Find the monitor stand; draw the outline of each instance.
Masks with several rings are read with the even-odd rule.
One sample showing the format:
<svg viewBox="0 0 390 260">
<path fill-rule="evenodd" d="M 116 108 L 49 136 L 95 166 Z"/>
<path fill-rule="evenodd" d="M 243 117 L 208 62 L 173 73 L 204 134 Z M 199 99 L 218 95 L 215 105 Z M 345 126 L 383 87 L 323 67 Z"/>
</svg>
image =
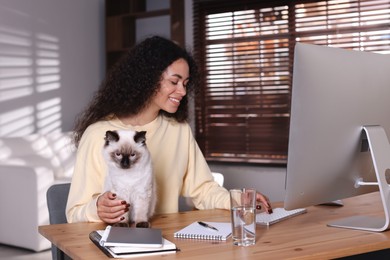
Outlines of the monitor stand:
<svg viewBox="0 0 390 260">
<path fill-rule="evenodd" d="M 319 204 L 319 205 L 324 206 L 331 206 L 340 207 L 344 206 L 344 204 L 342 200 L 335 200 L 333 201 L 332 201 L 324 203 Z"/>
<path fill-rule="evenodd" d="M 328 226 L 334 227 L 354 229 L 379 232 L 387 230 L 389 228 L 390 198 L 390 144 L 384 129 L 380 126 L 364 126 L 363 129 L 367 137 L 371 155 L 378 183 L 369 183 L 359 182 L 358 185 L 378 185 L 381 198 L 384 209 L 384 218 L 368 216 L 355 216 L 338 220 L 328 224 Z"/>
</svg>

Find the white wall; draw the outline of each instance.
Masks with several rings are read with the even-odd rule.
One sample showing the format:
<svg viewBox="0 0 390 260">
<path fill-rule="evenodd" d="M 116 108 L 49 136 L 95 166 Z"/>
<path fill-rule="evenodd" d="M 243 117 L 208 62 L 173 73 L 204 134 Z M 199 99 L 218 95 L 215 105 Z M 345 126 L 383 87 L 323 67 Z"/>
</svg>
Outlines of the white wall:
<svg viewBox="0 0 390 260">
<path fill-rule="evenodd" d="M 104 0 L 32 0 L 1 0 L 0 5 L 0 136 L 18 136 L 36 132 L 68 131 L 72 129 L 75 117 L 84 107 L 94 91 L 96 91 L 103 77 L 105 69 L 104 46 Z"/>
</svg>

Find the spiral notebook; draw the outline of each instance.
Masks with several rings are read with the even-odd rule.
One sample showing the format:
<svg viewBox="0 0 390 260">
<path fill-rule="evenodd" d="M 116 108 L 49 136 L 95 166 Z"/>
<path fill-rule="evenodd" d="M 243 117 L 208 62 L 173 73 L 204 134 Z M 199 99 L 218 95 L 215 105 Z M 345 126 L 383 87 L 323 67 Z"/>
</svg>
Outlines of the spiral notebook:
<svg viewBox="0 0 390 260">
<path fill-rule="evenodd" d="M 231 235 L 232 231 L 231 222 L 203 222 L 209 225 L 216 228 L 217 230 L 212 229 L 201 225 L 197 222 L 193 222 L 193 223 L 178 231 L 174 233 L 174 237 L 177 238 L 199 239 L 210 240 L 226 240 Z"/>
</svg>

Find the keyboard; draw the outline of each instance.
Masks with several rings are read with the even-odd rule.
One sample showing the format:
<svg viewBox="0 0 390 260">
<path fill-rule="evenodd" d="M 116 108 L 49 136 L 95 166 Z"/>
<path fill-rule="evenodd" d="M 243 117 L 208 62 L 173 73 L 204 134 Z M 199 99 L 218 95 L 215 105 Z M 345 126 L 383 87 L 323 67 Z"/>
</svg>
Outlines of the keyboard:
<svg viewBox="0 0 390 260">
<path fill-rule="evenodd" d="M 256 214 L 256 222 L 257 224 L 266 225 L 270 225 L 279 222 L 288 218 L 302 214 L 307 212 L 306 208 L 302 208 L 291 210 L 286 210 L 283 208 L 273 208 L 273 213 L 269 214 L 265 212 L 260 213 Z"/>
</svg>

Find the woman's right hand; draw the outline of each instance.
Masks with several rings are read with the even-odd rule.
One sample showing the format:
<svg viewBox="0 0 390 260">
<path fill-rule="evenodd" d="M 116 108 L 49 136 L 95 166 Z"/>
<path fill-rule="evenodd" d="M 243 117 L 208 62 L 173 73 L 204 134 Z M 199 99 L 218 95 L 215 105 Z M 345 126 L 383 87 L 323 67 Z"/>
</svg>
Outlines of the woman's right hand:
<svg viewBox="0 0 390 260">
<path fill-rule="evenodd" d="M 124 219 L 123 214 L 129 211 L 130 204 L 123 200 L 119 200 L 116 198 L 116 194 L 108 191 L 99 196 L 99 197 L 97 201 L 97 213 L 101 220 L 108 224 L 112 224 L 117 223 L 123 220 Z"/>
</svg>

